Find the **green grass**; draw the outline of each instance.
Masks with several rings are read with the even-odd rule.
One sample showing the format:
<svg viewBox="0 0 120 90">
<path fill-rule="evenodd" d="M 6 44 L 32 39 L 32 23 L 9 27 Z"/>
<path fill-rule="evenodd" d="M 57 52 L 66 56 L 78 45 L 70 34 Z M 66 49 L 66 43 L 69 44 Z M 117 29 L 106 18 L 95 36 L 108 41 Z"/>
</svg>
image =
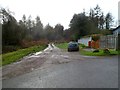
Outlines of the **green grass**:
<svg viewBox="0 0 120 90">
<path fill-rule="evenodd" d="M 60 44 L 55 44 L 58 48 L 65 49 L 67 49 L 68 45 L 68 43 L 58 43 Z"/>
<path fill-rule="evenodd" d="M 1 65 L 3 66 L 17 61 L 21 59 L 23 57 L 31 53 L 34 53 L 42 50 L 47 46 L 43 45 L 41 46 L 35 46 L 23 49 L 21 49 L 17 51 L 11 52 L 4 54 L 0 55 L 0 58 L 2 55 L 2 64 L 0 64 Z"/>
<path fill-rule="evenodd" d="M 120 54 L 120 53 L 117 53 L 119 52 L 112 49 L 108 50 L 110 51 L 110 54 L 106 54 L 102 51 L 104 50 L 99 50 L 99 52 L 92 53 L 94 52 L 90 51 L 87 51 L 83 49 L 80 49 L 80 54 L 90 56 L 105 56 L 112 55 L 116 55 Z"/>
<path fill-rule="evenodd" d="M 91 51 L 87 51 L 83 49 L 87 47 L 86 46 L 82 44 L 79 45 L 80 49 L 80 54 L 88 56 L 105 56 L 112 55 L 116 55 L 120 54 L 120 50 L 118 51 L 116 51 L 112 49 L 110 49 L 110 54 L 106 54 L 102 51 L 104 50 L 99 50 L 99 52 L 94 53 Z M 68 43 L 59 43 L 61 44 L 56 44 L 56 46 L 62 49 L 67 49 Z"/>
<path fill-rule="evenodd" d="M 79 44 L 79 47 L 82 49 L 88 47 L 83 44 Z"/>
</svg>

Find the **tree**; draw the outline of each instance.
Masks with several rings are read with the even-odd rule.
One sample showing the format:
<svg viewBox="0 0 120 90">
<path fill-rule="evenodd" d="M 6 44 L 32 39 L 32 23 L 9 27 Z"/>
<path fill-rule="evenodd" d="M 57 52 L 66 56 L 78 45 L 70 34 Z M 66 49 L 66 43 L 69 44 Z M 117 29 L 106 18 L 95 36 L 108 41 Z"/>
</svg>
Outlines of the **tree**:
<svg viewBox="0 0 120 90">
<path fill-rule="evenodd" d="M 90 9 L 89 16 L 90 20 L 93 20 L 94 21 L 95 14 L 93 9 Z"/>
<path fill-rule="evenodd" d="M 70 22 L 70 29 L 73 35 L 72 36 L 74 40 L 75 38 L 75 40 L 83 36 L 88 34 L 88 32 L 87 34 L 88 30 L 86 26 L 86 25 L 88 22 L 88 17 L 84 15 L 86 14 L 81 13 L 79 14 L 74 14 L 74 15 Z"/>
<path fill-rule="evenodd" d="M 32 22 L 31 17 L 32 19 L 31 14 L 28 18 L 27 23 L 26 21 L 27 27 L 27 28 L 29 31 L 32 27 Z"/>
<path fill-rule="evenodd" d="M 104 26 L 105 20 L 103 12 L 101 16 L 100 15 L 99 24 L 100 24 L 99 27 L 100 29 L 104 29 Z"/>
<path fill-rule="evenodd" d="M 60 24 L 57 24 L 54 29 L 55 33 L 55 39 L 58 40 L 63 39 L 63 31 L 64 27 Z"/>
<path fill-rule="evenodd" d="M 9 10 L 6 10 L 2 8 L 1 10 L 3 19 L 2 28 L 2 41 L 3 43 L 1 44 L 6 45 L 15 45 L 19 44 L 19 41 L 21 37 L 20 36 L 18 32 L 20 32 L 20 30 L 18 28 L 17 20 L 13 17 Z"/>
<path fill-rule="evenodd" d="M 31 17 L 32 19 L 31 14 L 26 21 L 25 24 L 27 25 L 25 25 L 27 29 L 26 30 L 26 35 L 25 39 L 30 41 L 33 40 L 32 31 L 32 22 Z"/>
<path fill-rule="evenodd" d="M 47 40 L 51 41 L 55 40 L 55 33 L 53 27 L 48 24 L 46 25 L 44 31 L 45 29 L 45 36 L 47 39 Z"/>
<path fill-rule="evenodd" d="M 43 28 L 43 24 L 42 24 L 39 16 L 37 16 L 36 19 L 36 25 L 37 29 L 41 30 L 42 32 Z"/>
<path fill-rule="evenodd" d="M 111 25 L 112 27 L 113 22 L 113 18 L 111 13 L 107 13 L 106 17 L 105 17 L 106 29 L 110 29 Z"/>
<path fill-rule="evenodd" d="M 26 31 L 27 29 L 23 21 L 21 20 L 19 20 L 18 27 L 18 28 L 20 32 L 19 33 L 20 39 L 21 41 L 25 38 L 27 34 Z"/>
<path fill-rule="evenodd" d="M 34 29 L 33 27 L 33 32 L 34 40 L 39 40 L 44 37 L 43 28 L 43 24 L 42 24 L 39 16 L 38 15 L 35 19 L 37 20 L 35 22 L 37 23 L 33 23 Z M 35 25 L 34 26 L 34 24 L 35 24 Z"/>
<path fill-rule="evenodd" d="M 64 34 L 64 39 L 67 40 L 71 40 L 71 36 L 70 38 L 71 34 L 71 33 L 70 29 L 66 29 L 65 31 L 64 29 L 64 33 L 63 36 Z"/>
<path fill-rule="evenodd" d="M 22 21 L 26 27 L 26 22 L 27 22 L 25 14 L 24 14 L 22 18 Z"/>
<path fill-rule="evenodd" d="M 99 28 L 100 24 L 99 21 L 100 23 L 100 18 L 102 14 L 101 9 L 98 4 L 94 9 L 94 21 L 97 28 Z"/>
</svg>

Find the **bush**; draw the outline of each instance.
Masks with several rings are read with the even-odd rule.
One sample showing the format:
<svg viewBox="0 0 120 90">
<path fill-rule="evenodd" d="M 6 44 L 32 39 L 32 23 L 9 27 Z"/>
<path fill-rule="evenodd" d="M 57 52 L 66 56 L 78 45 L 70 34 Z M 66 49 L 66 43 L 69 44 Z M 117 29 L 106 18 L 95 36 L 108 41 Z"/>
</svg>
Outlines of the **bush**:
<svg viewBox="0 0 120 90">
<path fill-rule="evenodd" d="M 100 50 L 96 49 L 92 52 L 94 53 L 99 52 L 99 51 Z"/>
<path fill-rule="evenodd" d="M 100 35 L 98 34 L 99 35 L 96 34 L 94 35 L 92 35 L 92 40 L 94 41 L 98 41 L 100 39 Z"/>
<path fill-rule="evenodd" d="M 2 53 L 5 53 L 15 51 L 19 49 L 21 49 L 21 47 L 19 46 L 7 45 L 9 46 L 3 46 L 2 49 Z"/>
<path fill-rule="evenodd" d="M 110 54 L 110 53 L 109 49 L 105 49 L 102 51 L 106 54 Z"/>
<path fill-rule="evenodd" d="M 22 42 L 21 40 L 21 45 L 24 49 L 25 48 L 37 45 L 47 45 L 48 44 L 48 40 L 44 40 L 34 41 L 29 41 L 23 40 Z"/>
<path fill-rule="evenodd" d="M 28 41 L 24 40 L 22 41 L 21 41 L 19 46 L 11 45 L 3 46 L 2 49 L 2 53 L 12 52 L 13 51 L 18 51 L 16 50 L 27 48 L 33 46 L 46 45 L 48 44 L 48 40 L 44 40 L 34 41 Z"/>
<path fill-rule="evenodd" d="M 86 48 L 87 47 L 83 44 L 80 44 L 81 49 L 82 48 Z"/>
</svg>

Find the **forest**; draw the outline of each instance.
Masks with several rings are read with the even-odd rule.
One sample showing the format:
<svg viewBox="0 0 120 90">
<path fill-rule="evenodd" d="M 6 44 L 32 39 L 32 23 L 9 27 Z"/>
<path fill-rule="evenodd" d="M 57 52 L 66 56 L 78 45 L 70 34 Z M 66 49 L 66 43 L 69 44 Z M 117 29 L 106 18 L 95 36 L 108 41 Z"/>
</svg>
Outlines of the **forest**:
<svg viewBox="0 0 120 90">
<path fill-rule="evenodd" d="M 64 29 L 64 26 L 59 23 L 54 26 L 54 27 L 49 24 L 49 23 L 45 26 L 43 26 L 43 24 L 40 18 L 40 16 L 35 16 L 37 17 L 33 20 L 31 19 L 32 17 L 31 15 L 28 17 L 24 14 L 21 19 L 18 22 L 10 10 L 0 7 L 0 13 L 2 17 L 0 23 L 2 26 L 2 53 L 4 53 L 17 50 L 17 49 L 29 47 L 35 45 L 43 44 L 47 44 L 51 42 L 67 42 L 71 40 L 76 40 L 84 36 L 95 34 L 101 34 L 106 35 L 111 34 L 111 33 L 110 29 L 114 22 L 112 14 L 109 12 L 105 15 L 102 11 L 99 5 L 95 5 L 97 6 L 94 8 L 90 8 L 89 12 L 85 12 L 85 10 L 82 10 L 84 11 L 77 14 L 74 14 L 71 20 L 70 19 L 69 27 L 68 29 Z"/>
</svg>

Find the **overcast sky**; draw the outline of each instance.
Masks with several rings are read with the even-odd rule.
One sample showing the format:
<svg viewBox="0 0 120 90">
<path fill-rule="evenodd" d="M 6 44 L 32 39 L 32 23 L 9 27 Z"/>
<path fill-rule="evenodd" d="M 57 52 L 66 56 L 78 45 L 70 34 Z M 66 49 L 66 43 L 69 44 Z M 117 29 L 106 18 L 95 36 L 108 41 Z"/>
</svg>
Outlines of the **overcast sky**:
<svg viewBox="0 0 120 90">
<path fill-rule="evenodd" d="M 62 24 L 67 29 L 70 22 L 70 21 L 75 13 L 77 14 L 83 12 L 83 10 L 84 8 L 86 12 L 89 12 L 89 9 L 92 8 L 93 8 L 98 4 L 101 8 L 105 15 L 107 12 L 111 12 L 116 22 L 118 19 L 118 1 L 120 1 L 120 0 L 0 0 L 0 6 L 5 7 L 3 8 L 8 8 L 15 13 L 14 17 L 18 20 L 22 19 L 23 14 L 24 14 L 28 17 L 30 15 L 31 15 L 33 20 L 37 15 L 40 16 L 41 22 L 42 22 L 44 26 L 49 23 L 51 26 L 55 26 L 58 23 Z"/>
</svg>

